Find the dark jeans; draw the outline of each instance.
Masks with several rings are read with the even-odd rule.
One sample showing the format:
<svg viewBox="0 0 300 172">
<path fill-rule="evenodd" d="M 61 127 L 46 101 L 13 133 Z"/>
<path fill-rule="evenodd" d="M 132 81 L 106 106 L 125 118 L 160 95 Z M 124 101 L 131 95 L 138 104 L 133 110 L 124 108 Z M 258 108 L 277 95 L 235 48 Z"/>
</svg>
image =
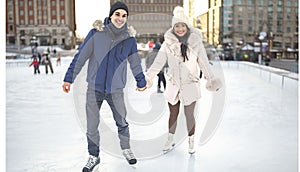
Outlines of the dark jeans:
<svg viewBox="0 0 300 172">
<path fill-rule="evenodd" d="M 107 94 L 93 90 L 88 89 L 87 92 L 86 108 L 87 120 L 87 131 L 86 136 L 87 134 L 88 148 L 89 154 L 95 156 L 99 157 L 99 147 L 100 139 L 98 127 L 100 122 L 100 115 L 99 111 L 104 100 L 106 100 L 110 107 L 112 111 L 113 117 L 115 121 L 118 128 L 118 137 L 119 135 L 121 149 L 129 149 L 130 147 L 129 143 L 130 137 L 128 124 L 126 120 L 126 109 L 124 101 L 124 95 L 123 90 L 119 90 L 111 94 Z"/>
</svg>

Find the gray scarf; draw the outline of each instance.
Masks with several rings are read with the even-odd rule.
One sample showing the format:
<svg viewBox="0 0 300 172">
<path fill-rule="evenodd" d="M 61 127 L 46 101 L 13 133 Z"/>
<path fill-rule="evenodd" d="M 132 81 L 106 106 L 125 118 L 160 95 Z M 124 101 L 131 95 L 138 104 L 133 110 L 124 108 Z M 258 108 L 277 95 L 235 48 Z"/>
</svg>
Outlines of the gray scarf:
<svg viewBox="0 0 300 172">
<path fill-rule="evenodd" d="M 187 41 L 190 35 L 190 29 L 188 29 L 186 34 L 180 37 L 181 36 L 178 36 L 172 29 L 172 32 L 181 43 L 180 50 L 181 48 L 181 53 L 184 59 L 183 58 L 183 62 L 185 62 L 185 60 L 189 60 L 187 54 L 187 48 L 188 44 Z"/>
<path fill-rule="evenodd" d="M 128 31 L 127 27 L 127 23 L 126 23 L 120 28 L 115 27 L 113 24 L 113 23 L 110 22 L 106 27 L 112 32 L 115 37 L 120 35 Z"/>
</svg>

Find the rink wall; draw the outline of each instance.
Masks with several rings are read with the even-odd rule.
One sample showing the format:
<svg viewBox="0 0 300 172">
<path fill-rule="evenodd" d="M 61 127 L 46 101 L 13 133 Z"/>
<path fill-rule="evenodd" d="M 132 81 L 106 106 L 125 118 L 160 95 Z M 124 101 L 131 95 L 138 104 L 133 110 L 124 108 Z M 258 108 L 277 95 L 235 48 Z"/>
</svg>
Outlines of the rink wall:
<svg viewBox="0 0 300 172">
<path fill-rule="evenodd" d="M 252 73 L 258 76 L 267 81 L 271 84 L 273 84 L 283 89 L 288 90 L 294 92 L 298 92 L 298 75 L 299 74 L 288 71 L 268 66 L 261 65 L 249 62 L 235 61 L 222 61 L 221 64 L 224 71 L 226 68 L 231 69 L 236 69 L 239 71 Z"/>
</svg>

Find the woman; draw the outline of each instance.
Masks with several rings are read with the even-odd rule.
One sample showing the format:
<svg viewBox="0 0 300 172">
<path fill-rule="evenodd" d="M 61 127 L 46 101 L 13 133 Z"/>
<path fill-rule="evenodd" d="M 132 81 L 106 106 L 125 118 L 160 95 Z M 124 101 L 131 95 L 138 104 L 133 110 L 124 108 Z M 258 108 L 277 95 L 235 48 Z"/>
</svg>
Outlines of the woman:
<svg viewBox="0 0 300 172">
<path fill-rule="evenodd" d="M 146 89 L 146 81 L 142 70 L 140 57 L 137 52 L 137 46 L 135 38 L 129 35 L 127 24 L 127 18 L 129 14 L 127 5 L 119 1 L 118 1 L 111 6 L 109 16 L 105 20 L 105 26 L 103 27 L 101 22 L 98 24 L 94 23 L 95 28 L 90 31 L 83 44 L 79 49 L 79 51 L 75 56 L 65 76 L 63 86 L 63 91 L 67 93 L 70 91 L 71 83 L 73 83 L 76 77 L 86 62 L 89 61 L 88 64 L 87 79 L 88 85 L 86 101 L 87 129 L 86 133 L 88 145 L 89 159 L 83 169 L 83 172 L 90 172 L 100 163 L 100 159 L 99 155 L 100 151 L 99 147 L 100 137 L 98 129 L 100 117 L 99 111 L 105 99 L 112 110 L 113 118 L 118 128 L 118 134 L 123 155 L 130 165 L 135 164 L 137 161 L 130 147 L 130 140 L 129 127 L 126 118 L 126 110 L 123 89 L 126 86 L 127 60 L 137 83 L 137 88 L 140 92 Z"/>
<path fill-rule="evenodd" d="M 179 109 L 181 102 L 184 106 L 184 111 L 186 118 L 189 140 L 189 153 L 191 154 L 195 153 L 194 146 L 195 121 L 194 112 L 196 102 L 201 96 L 200 87 L 199 68 L 202 70 L 207 80 L 206 88 L 211 91 L 217 91 L 221 86 L 221 81 L 215 77 L 210 67 L 206 52 L 202 43 L 200 31 L 190 26 L 187 17 L 184 13 L 183 8 L 178 6 L 173 10 L 172 27 L 164 34 L 165 41 L 162 45 L 158 54 L 154 62 L 151 66 L 146 75 L 149 87 L 153 78 L 161 69 L 165 64 L 167 62 L 169 66 L 168 73 L 169 78 L 165 93 L 166 100 L 167 98 L 170 113 L 169 120 L 169 131 L 168 138 L 163 150 L 164 152 L 168 152 L 174 147 L 173 136 L 175 132 L 179 113 Z"/>
</svg>

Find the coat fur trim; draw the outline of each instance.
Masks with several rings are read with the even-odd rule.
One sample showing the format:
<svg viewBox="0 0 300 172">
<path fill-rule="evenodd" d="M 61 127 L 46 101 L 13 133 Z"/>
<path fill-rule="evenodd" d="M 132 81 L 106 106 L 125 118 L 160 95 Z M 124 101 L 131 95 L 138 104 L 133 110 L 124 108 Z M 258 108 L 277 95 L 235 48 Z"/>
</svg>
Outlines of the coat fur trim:
<svg viewBox="0 0 300 172">
<path fill-rule="evenodd" d="M 102 21 L 103 20 L 96 20 L 93 24 L 93 28 L 94 28 L 99 31 L 103 31 L 104 29 L 104 25 Z M 136 35 L 136 31 L 133 26 L 128 26 L 128 30 L 130 37 L 135 37 Z"/>
</svg>

